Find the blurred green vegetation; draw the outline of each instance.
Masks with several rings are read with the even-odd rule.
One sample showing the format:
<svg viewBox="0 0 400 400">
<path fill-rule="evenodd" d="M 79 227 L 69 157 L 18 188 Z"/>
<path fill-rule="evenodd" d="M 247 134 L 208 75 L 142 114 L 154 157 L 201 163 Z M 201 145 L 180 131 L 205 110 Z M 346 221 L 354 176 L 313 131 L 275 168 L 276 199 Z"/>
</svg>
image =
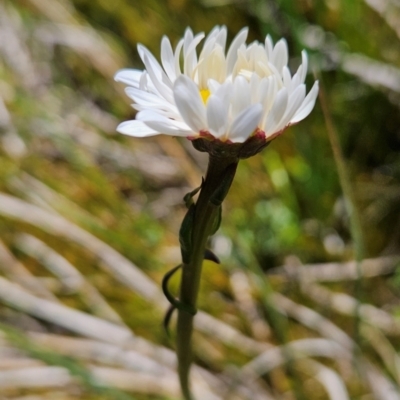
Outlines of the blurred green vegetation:
<svg viewBox="0 0 400 400">
<path fill-rule="evenodd" d="M 158 57 L 162 35 L 168 35 L 175 44 L 189 25 L 195 32 L 210 31 L 215 24 L 227 25 L 230 41 L 244 25 L 250 28 L 249 40 L 263 41 L 267 33 L 275 39 L 287 38 L 293 70 L 299 64 L 301 49 L 306 48 L 310 61 L 309 88 L 317 75 L 321 82 L 340 140 L 365 235 L 366 257 L 380 260 L 383 256 L 398 257 L 400 240 L 400 6 L 395 0 L 326 0 L 322 1 L 256 0 L 146 0 L 4 0 L 0 4 L 0 190 L 74 224 L 114 248 L 159 285 L 163 274 L 179 262 L 178 231 L 184 212 L 183 195 L 199 183 L 206 166 L 205 158 L 193 152 L 189 141 L 168 138 L 135 139 L 116 134 L 117 123 L 135 116 L 120 85 L 112 81 L 118 68 L 144 68 L 135 49 L 138 42 L 145 45 Z M 222 226 L 213 242 L 216 253 L 221 256 L 222 266 L 205 263 L 200 308 L 257 341 L 274 345 L 316 335 L 314 331 L 291 319 L 274 304 L 274 293 L 283 293 L 296 303 L 312 308 L 353 336 L 354 316 L 345 316 L 306 291 L 298 281 L 289 279 L 276 267 L 331 262 L 344 263 L 354 258 L 354 243 L 324 117 L 318 103 L 309 118 L 288 130 L 258 156 L 242 162 L 224 208 Z M 72 264 L 94 285 L 132 331 L 153 343 L 173 348 L 161 327 L 162 309 L 127 286 L 102 264 L 103 248 L 95 252 L 78 239 L 48 229 L 29 221 L 30 209 L 10 217 L 11 204 L 0 205 L 0 237 L 5 246 L 41 283 L 52 277 L 39 260 L 21 250 L 19 233 L 35 235 Z M 235 372 L 252 358 L 242 350 L 204 333 L 196 333 L 197 363 L 213 373 Z M 399 324 L 400 281 L 398 271 L 394 266 L 387 275 L 363 280 L 362 301 L 383 309 Z M 380 347 L 363 331 L 362 352 L 400 392 L 399 373 L 387 360 L 398 357 L 400 334 L 381 329 Z M 0 320 L 22 331 L 40 330 L 74 336 L 69 330 L 36 318 L 39 327 L 1 299 Z M 260 323 L 267 331 L 258 335 L 232 285 L 232 275 L 239 270 L 247 276 Z M 288 391 L 288 398 L 294 398 L 296 378 L 292 369 L 277 368 L 262 379 L 278 398 Z M 63 305 L 96 314 L 76 293 L 66 293 L 54 286 L 53 292 Z M 368 398 L 367 384 L 359 377 L 353 381 L 341 372 L 352 399 Z M 303 389 L 309 399 L 326 399 L 325 391 L 308 380 Z M 323 286 L 333 292 L 354 294 L 354 283 L 345 281 Z M 49 364 L 61 364 L 71 371 L 76 365 L 57 355 Z M 45 357 L 34 355 L 25 341 L 12 345 L 47 363 Z M 168 394 L 139 394 L 130 389 L 134 398 L 168 398 Z M 100 398 L 89 387 L 78 393 L 81 399 Z M 6 272 L 6 260 L 0 253 L 0 274 L 12 280 Z M 14 389 L 7 398 L 17 399 L 28 391 Z M 309 378 L 300 365 L 297 378 Z"/>
</svg>

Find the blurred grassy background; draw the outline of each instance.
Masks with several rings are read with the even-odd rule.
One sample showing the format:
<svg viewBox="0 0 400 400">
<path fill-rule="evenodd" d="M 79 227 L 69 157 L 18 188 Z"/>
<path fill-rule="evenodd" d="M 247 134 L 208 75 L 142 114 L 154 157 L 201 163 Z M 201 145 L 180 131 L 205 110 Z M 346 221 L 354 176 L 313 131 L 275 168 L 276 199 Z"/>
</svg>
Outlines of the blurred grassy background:
<svg viewBox="0 0 400 400">
<path fill-rule="evenodd" d="M 396 0 L 327 0 L 321 1 L 203 0 L 135 0 L 3 0 L 0 4 L 0 248 L 0 399 L 95 399 L 104 398 L 167 399 L 178 398 L 173 354 L 167 350 L 173 347 L 160 326 L 166 304 L 158 289 L 163 274 L 179 262 L 178 231 L 183 214 L 182 195 L 199 184 L 207 160 L 192 149 L 190 142 L 164 136 L 142 140 L 115 134 L 117 123 L 135 116 L 122 87 L 111 79 L 120 67 L 143 68 L 135 47 L 140 41 L 158 57 L 162 35 L 167 34 L 175 44 L 189 25 L 195 32 L 210 31 L 215 24 L 228 26 L 229 40 L 244 26 L 250 26 L 250 40 L 263 40 L 267 32 L 276 40 L 283 36 L 288 40 L 293 70 L 298 65 L 302 48 L 307 49 L 310 61 L 309 89 L 317 74 L 322 83 L 351 179 L 364 233 L 367 262 L 361 265 L 360 303 L 355 300 L 357 276 L 354 263 L 354 243 L 325 122 L 319 103 L 307 119 L 287 131 L 258 156 L 242 162 L 225 206 L 222 227 L 212 242 L 216 253 L 223 259 L 221 267 L 206 262 L 199 308 L 207 312 L 199 315 L 195 344 L 198 369 L 195 379 L 199 399 L 293 399 L 399 399 L 400 276 L 398 272 L 400 232 L 400 6 Z M 294 346 L 279 363 L 276 350 L 286 342 Z M 268 349 L 269 361 L 254 359 Z M 84 314 L 68 314 L 70 310 L 80 310 Z"/>
</svg>

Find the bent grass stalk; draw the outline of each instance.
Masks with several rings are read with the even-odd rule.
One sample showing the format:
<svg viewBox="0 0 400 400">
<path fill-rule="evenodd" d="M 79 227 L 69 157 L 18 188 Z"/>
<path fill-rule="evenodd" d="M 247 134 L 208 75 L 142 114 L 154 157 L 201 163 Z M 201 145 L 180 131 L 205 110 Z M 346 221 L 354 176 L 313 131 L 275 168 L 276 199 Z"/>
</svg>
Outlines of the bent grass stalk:
<svg viewBox="0 0 400 400">
<path fill-rule="evenodd" d="M 357 278 L 355 282 L 354 290 L 355 298 L 359 300 L 355 311 L 354 334 L 354 342 L 361 345 L 360 318 L 360 312 L 362 289 L 362 276 L 361 263 L 366 254 L 365 243 L 360 213 L 357 207 L 354 191 L 340 144 L 339 137 L 334 124 L 328 105 L 323 84 L 319 93 L 319 98 L 326 125 L 328 136 L 332 150 L 338 174 L 339 180 L 343 193 L 345 201 L 345 206 L 349 217 L 350 227 L 350 232 L 354 243 Z M 354 351 L 356 355 L 359 354 L 360 348 L 355 346 Z"/>
</svg>

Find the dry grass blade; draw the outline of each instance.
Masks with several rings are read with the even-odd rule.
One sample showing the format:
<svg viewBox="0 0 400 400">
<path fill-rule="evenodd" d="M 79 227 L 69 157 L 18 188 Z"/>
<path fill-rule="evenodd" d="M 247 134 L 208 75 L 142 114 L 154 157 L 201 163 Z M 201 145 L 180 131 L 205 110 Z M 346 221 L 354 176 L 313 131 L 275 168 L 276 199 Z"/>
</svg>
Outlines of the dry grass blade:
<svg viewBox="0 0 400 400">
<path fill-rule="evenodd" d="M 282 313 L 284 313 L 296 320 L 305 326 L 317 332 L 324 337 L 334 341 L 350 351 L 353 348 L 354 344 L 351 338 L 341 329 L 331 321 L 315 311 L 303 305 L 297 303 L 278 293 L 273 293 L 272 300 L 276 309 Z"/>
<path fill-rule="evenodd" d="M 400 382 L 400 357 L 396 350 L 385 335 L 378 329 L 373 326 L 363 324 L 361 327 L 361 332 L 363 336 L 368 342 L 369 345 L 374 349 L 381 359 L 384 364 L 386 368 L 391 374 L 394 379 L 399 386 Z"/>
<path fill-rule="evenodd" d="M 368 381 L 372 390 L 373 398 L 377 400 L 400 400 L 400 393 L 398 387 L 395 386 L 392 381 L 382 374 L 375 366 L 368 362 L 365 362 L 365 374 Z"/>
<path fill-rule="evenodd" d="M 250 376 L 261 376 L 269 372 L 274 368 L 286 362 L 290 359 L 296 359 L 314 357 L 325 357 L 335 359 L 349 358 L 351 355 L 347 350 L 337 343 L 331 340 L 319 338 L 311 338 L 309 339 L 302 339 L 291 342 L 286 345 L 273 348 L 264 352 L 245 365 L 242 369 L 243 373 Z"/>
<path fill-rule="evenodd" d="M 316 339 L 304 339 L 291 342 L 283 346 L 276 347 L 265 352 L 251 361 L 242 368 L 241 373 L 248 379 L 253 380 L 268 373 L 273 369 L 293 360 L 302 360 L 297 366 L 308 374 L 312 374 L 325 388 L 331 400 L 348 400 L 349 398 L 346 386 L 339 374 L 332 369 L 310 359 L 310 357 L 327 357 L 340 362 L 344 359 L 353 356 L 347 350 L 333 341 L 324 339 L 314 338 Z"/>
<path fill-rule="evenodd" d="M 30 271 L 26 269 L 24 265 L 17 260 L 0 239 L 0 271 L 12 281 L 17 283 L 35 295 L 52 301 L 58 301 L 58 299 L 44 286 L 40 280 L 30 273 Z"/>
<path fill-rule="evenodd" d="M 79 294 L 84 302 L 85 302 L 95 315 L 118 324 L 124 325 L 121 318 L 110 306 L 104 298 L 92 284 L 71 264 L 63 257 L 38 239 L 30 235 L 22 234 L 17 236 L 16 241 L 16 245 L 23 251 L 40 262 L 52 273 L 60 280 L 66 293 L 75 293 Z"/>
<path fill-rule="evenodd" d="M 19 249 L 40 262 L 54 275 L 60 280 L 67 293 L 74 293 L 80 290 L 80 289 L 84 284 L 85 279 L 79 271 L 63 257 L 53 250 L 40 240 L 29 234 L 21 234 L 16 237 L 16 245 Z"/>
<path fill-rule="evenodd" d="M 322 304 L 329 307 L 338 313 L 354 317 L 356 315 L 357 309 L 361 319 L 365 322 L 367 322 L 373 326 L 377 327 L 389 335 L 400 335 L 400 321 L 395 318 L 385 311 L 369 304 L 361 304 L 354 298 L 344 293 L 335 293 L 326 288 L 316 284 L 303 285 L 302 292 L 319 304 Z"/>
<path fill-rule="evenodd" d="M 91 226 L 96 227 L 103 227 L 102 221 L 85 210 L 65 196 L 54 190 L 42 182 L 26 173 L 22 172 L 18 177 L 14 176 L 8 180 L 7 185 L 13 192 L 18 194 L 22 198 L 24 198 L 31 203 L 52 212 L 68 215 L 70 220 L 75 220 L 82 221 Z"/>
<path fill-rule="evenodd" d="M 176 365 L 175 357 L 172 351 L 153 344 L 141 338 L 136 337 L 130 341 L 129 348 L 124 347 L 122 343 L 106 343 L 91 339 L 77 338 L 52 334 L 29 332 L 29 339 L 34 343 L 53 352 L 88 362 L 115 367 L 128 369 L 156 376 L 166 376 L 175 377 L 176 375 L 174 370 Z M 150 347 L 153 351 L 147 351 Z"/>
<path fill-rule="evenodd" d="M 49 233 L 68 239 L 89 250 L 99 258 L 102 266 L 124 285 L 127 286 L 149 301 L 159 302 L 164 305 L 166 301 L 157 285 L 141 271 L 134 264 L 111 247 L 88 232 L 62 217 L 46 211 L 36 206 L 32 205 L 12 196 L 2 193 L 0 196 L 0 214 L 34 225 L 44 230 Z"/>
<path fill-rule="evenodd" d="M 247 276 L 242 270 L 235 270 L 230 276 L 230 281 L 233 292 L 243 316 L 247 319 L 252 331 L 253 336 L 258 340 L 265 340 L 270 337 L 270 329 L 266 321 L 261 316 L 257 308 L 257 306 L 251 292 L 251 286 Z"/>
<path fill-rule="evenodd" d="M 55 388 L 64 387 L 72 382 L 67 370 L 61 367 L 54 367 L 42 366 L 40 367 L 31 367 L 14 370 L 0 371 L 0 389 L 3 390 L 19 388 L 19 389 L 44 388 Z"/>
<path fill-rule="evenodd" d="M 320 382 L 325 388 L 330 400 L 349 400 L 350 398 L 344 382 L 340 375 L 332 369 L 316 361 L 307 359 L 302 362 L 307 370 L 314 373 L 314 378 Z"/>
<path fill-rule="evenodd" d="M 400 69 L 395 67 L 392 65 L 379 62 L 363 55 L 354 54 L 350 54 L 345 56 L 342 63 L 342 67 L 347 73 L 352 74 L 369 84 L 373 86 L 381 86 L 386 89 L 392 90 L 398 93 L 400 92 Z"/>
<path fill-rule="evenodd" d="M 168 375 L 153 376 L 143 373 L 108 367 L 92 366 L 88 368 L 95 380 L 102 386 L 107 386 L 130 392 L 137 393 L 146 394 L 150 396 L 168 396 L 178 398 L 180 391 L 178 381 L 176 377 L 173 379 Z M 220 398 L 207 391 L 198 390 L 198 393 L 204 397 L 198 397 L 216 400 Z"/>
<path fill-rule="evenodd" d="M 0 142 L 4 150 L 8 155 L 9 157 L 17 159 L 22 157 L 27 153 L 27 149 L 25 144 L 18 134 L 12 122 L 11 116 L 1 95 L 0 96 L 0 131 L 1 135 L 0 138 Z M 1 28 L 0 30 L 0 36 L 1 34 Z M 2 83 L 0 80 L 0 84 Z"/>
<path fill-rule="evenodd" d="M 227 324 L 208 314 L 200 311 L 196 315 L 194 322 L 195 328 L 204 333 L 218 340 L 227 345 L 239 350 L 244 354 L 252 356 L 259 353 L 271 347 L 271 345 L 265 342 L 258 341 L 246 336 L 237 330 Z"/>
<path fill-rule="evenodd" d="M 358 279 L 357 272 L 357 263 L 354 261 L 339 263 L 330 263 L 295 266 L 285 266 L 274 268 L 268 271 L 268 274 L 286 276 L 290 279 L 309 282 L 334 282 Z M 388 256 L 371 259 L 364 259 L 360 264 L 360 273 L 363 278 L 370 278 L 393 273 L 400 261 L 400 256 Z"/>
<path fill-rule="evenodd" d="M 10 3 L 6 4 L 2 3 L 0 6 L 0 54 L 3 54 L 5 60 L 16 74 L 19 76 L 19 84 L 29 90 L 35 90 L 41 83 L 41 74 L 38 73 L 36 66 L 24 41 L 23 26 L 22 20 L 16 10 L 12 7 Z"/>
<path fill-rule="evenodd" d="M 364 0 L 367 5 L 377 12 L 396 33 L 400 40 L 400 10 L 399 3 L 395 1 L 389 0 Z"/>
<path fill-rule="evenodd" d="M 127 329 L 82 312 L 70 308 L 61 304 L 57 304 L 47 300 L 41 299 L 28 293 L 19 286 L 10 282 L 5 279 L 0 277 L 0 298 L 3 303 L 28 314 L 65 328 L 72 332 L 86 336 L 113 343 L 125 343 L 132 338 L 132 333 Z"/>
<path fill-rule="evenodd" d="M 107 77 L 112 78 L 117 70 L 123 65 L 123 58 L 118 54 L 110 49 L 101 38 L 99 34 L 91 28 L 66 24 L 47 23 L 38 28 L 36 34 L 40 40 L 52 45 L 60 44 L 70 47 L 76 52 L 87 58 L 94 67 Z M 97 56 L 102 53 L 102 57 Z"/>
<path fill-rule="evenodd" d="M 43 362 L 30 358 L 24 358 L 20 357 L 16 358 L 10 358 L 2 358 L 0 361 L 0 371 L 7 370 L 13 370 L 25 368 L 30 368 L 34 367 L 43 366 Z"/>
<path fill-rule="evenodd" d="M 47 390 L 46 393 L 43 393 L 39 395 L 25 395 L 13 397 L 3 397 L 3 399 L 1 400 L 76 400 L 76 396 L 71 394 L 71 395 L 68 394 L 61 390 L 57 390 L 55 391 L 51 390 Z"/>
</svg>

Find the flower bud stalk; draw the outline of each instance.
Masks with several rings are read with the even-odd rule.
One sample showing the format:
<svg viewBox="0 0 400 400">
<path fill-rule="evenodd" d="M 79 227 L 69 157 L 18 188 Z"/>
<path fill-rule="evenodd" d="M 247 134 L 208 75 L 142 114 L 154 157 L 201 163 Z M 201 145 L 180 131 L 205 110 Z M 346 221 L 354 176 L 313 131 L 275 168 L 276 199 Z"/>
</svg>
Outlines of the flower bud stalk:
<svg viewBox="0 0 400 400">
<path fill-rule="evenodd" d="M 212 200 L 217 192 L 220 197 L 223 192 L 225 198 L 233 179 L 239 159 L 236 157 L 217 157 L 210 155 L 208 168 L 205 180 L 204 179 L 198 199 L 195 205 L 195 210 L 192 231 L 192 240 L 191 253 L 189 258 L 189 262 L 183 264 L 179 298 L 180 302 L 196 309 L 202 268 L 207 241 L 212 232 L 215 225 L 215 219 L 218 218 L 219 210 L 219 205 L 213 204 Z M 193 322 L 194 316 L 182 309 L 178 309 L 177 336 L 176 342 L 178 362 L 178 370 L 182 393 L 186 400 L 192 400 L 189 383 L 189 374 L 193 356 L 191 341 L 193 329 Z M 221 189 L 221 185 L 225 185 L 226 187 Z M 223 198 L 219 197 L 222 202 Z"/>
</svg>

